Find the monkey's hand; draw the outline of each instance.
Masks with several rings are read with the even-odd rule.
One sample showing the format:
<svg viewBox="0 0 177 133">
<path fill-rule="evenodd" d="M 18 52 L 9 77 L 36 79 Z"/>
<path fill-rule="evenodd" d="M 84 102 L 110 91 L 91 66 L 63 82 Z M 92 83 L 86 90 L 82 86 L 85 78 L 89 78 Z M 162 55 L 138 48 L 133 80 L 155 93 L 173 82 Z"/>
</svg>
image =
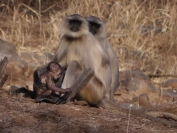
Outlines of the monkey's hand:
<svg viewBox="0 0 177 133">
<path fill-rule="evenodd" d="M 65 89 L 65 93 L 72 93 L 71 89 L 70 88 L 66 88 L 68 89 Z"/>
</svg>

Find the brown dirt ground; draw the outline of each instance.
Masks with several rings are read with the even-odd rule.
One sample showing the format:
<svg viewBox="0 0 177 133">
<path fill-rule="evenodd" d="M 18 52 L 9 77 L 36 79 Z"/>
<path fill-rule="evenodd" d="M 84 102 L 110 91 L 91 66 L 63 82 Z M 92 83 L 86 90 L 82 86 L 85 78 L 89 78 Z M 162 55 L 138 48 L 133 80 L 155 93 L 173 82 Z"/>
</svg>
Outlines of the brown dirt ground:
<svg viewBox="0 0 177 133">
<path fill-rule="evenodd" d="M 143 132 L 148 133 L 157 133 L 159 132 L 164 133 L 173 132 L 177 132 L 177 129 L 173 128 L 169 128 L 158 123 L 149 120 L 145 118 L 141 118 L 137 116 L 133 115 L 128 115 L 127 113 L 113 110 L 108 110 L 100 108 L 96 108 L 87 106 L 76 105 L 72 103 L 63 105 L 56 105 L 48 103 L 34 103 L 33 99 L 27 98 L 23 98 L 22 95 L 15 96 L 8 93 L 1 89 L 0 94 L 0 132 L 5 133 L 55 133 L 53 132 L 62 133 L 115 133 L 119 132 L 122 133 L 126 132 L 133 133 L 139 133 Z M 118 101 L 125 102 L 125 95 L 119 96 L 120 95 L 115 95 L 116 102 L 119 103 Z M 15 84 L 15 81 L 9 79 L 6 83 L 4 87 L 6 87 L 11 84 Z M 21 85 L 25 83 L 25 81 L 21 81 Z M 127 97 L 131 95 L 126 94 Z"/>
</svg>

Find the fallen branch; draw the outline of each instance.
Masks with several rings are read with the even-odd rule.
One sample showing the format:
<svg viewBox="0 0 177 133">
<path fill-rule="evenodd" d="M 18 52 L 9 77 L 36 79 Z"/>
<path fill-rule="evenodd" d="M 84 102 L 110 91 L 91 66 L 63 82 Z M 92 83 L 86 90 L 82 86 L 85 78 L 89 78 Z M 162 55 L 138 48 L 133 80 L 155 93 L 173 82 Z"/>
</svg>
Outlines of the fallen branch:
<svg viewBox="0 0 177 133">
<path fill-rule="evenodd" d="M 145 113 L 144 115 L 143 113 L 143 116 L 152 121 L 154 121 L 168 127 L 172 127 L 176 128 L 177 127 L 177 123 L 166 121 L 168 120 L 165 120 L 158 118 L 152 116 Z"/>
<path fill-rule="evenodd" d="M 5 58 L 1 61 L 0 62 L 0 79 L 5 69 L 8 62 L 8 61 L 7 57 L 3 57 Z"/>
<path fill-rule="evenodd" d="M 131 110 L 130 114 L 131 112 L 131 114 L 142 118 L 146 118 L 147 119 L 161 124 L 168 127 L 172 127 L 177 128 L 177 123 L 173 122 L 170 122 L 164 119 L 156 118 L 157 114 L 156 116 L 155 113 L 151 113 L 154 111 L 148 112 L 147 112 L 142 109 L 141 111 L 141 108 L 138 112 L 138 110 Z M 127 109 L 121 109 L 121 110 L 126 112 L 128 114 L 129 113 Z M 170 117 L 171 118 L 172 116 L 169 112 L 170 115 L 167 115 L 168 113 L 166 113 L 166 116 Z M 174 119 L 176 118 L 174 117 L 173 117 Z"/>
<path fill-rule="evenodd" d="M 163 77 L 173 77 L 177 78 L 177 75 L 169 75 L 171 74 L 166 75 L 162 75 L 156 74 L 158 75 L 154 74 L 156 75 L 151 74 L 147 75 L 151 78 L 156 78 L 160 77 L 158 78 Z"/>
<path fill-rule="evenodd" d="M 0 62 L 0 78 L 1 78 L 4 71 L 7 65 L 8 61 L 7 57 L 3 57 L 5 58 L 1 61 Z M 2 88 L 8 77 L 7 73 L 2 79 L 0 82 L 0 88 Z"/>
<path fill-rule="evenodd" d="M 0 82 L 0 88 L 2 88 L 4 84 L 8 78 L 8 77 L 7 73 Z"/>
<path fill-rule="evenodd" d="M 147 112 L 145 113 L 154 117 L 161 117 L 170 118 L 176 121 L 177 121 L 177 116 L 171 113 L 164 112 L 152 111 L 151 112 Z"/>
</svg>

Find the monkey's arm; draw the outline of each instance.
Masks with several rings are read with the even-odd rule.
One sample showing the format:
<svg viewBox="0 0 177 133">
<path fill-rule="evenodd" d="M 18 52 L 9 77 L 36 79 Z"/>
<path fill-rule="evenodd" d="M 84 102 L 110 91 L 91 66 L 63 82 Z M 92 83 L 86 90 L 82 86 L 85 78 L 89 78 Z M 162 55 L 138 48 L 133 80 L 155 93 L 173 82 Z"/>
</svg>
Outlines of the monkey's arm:
<svg viewBox="0 0 177 133">
<path fill-rule="evenodd" d="M 68 97 L 64 100 L 60 102 L 62 103 L 66 103 L 71 100 L 71 99 L 75 97 L 75 96 L 83 87 L 84 86 L 88 83 L 93 76 L 94 75 L 94 71 L 90 68 L 86 69 L 84 69 L 80 75 L 70 87 L 70 90 L 73 92 L 71 93 L 70 93 L 69 97 Z"/>
<path fill-rule="evenodd" d="M 48 74 L 46 81 L 46 85 L 49 90 L 56 91 L 61 93 L 65 93 L 69 91 L 67 89 L 63 89 L 56 86 L 54 84 L 52 80 L 52 77 L 49 75 Z"/>
</svg>

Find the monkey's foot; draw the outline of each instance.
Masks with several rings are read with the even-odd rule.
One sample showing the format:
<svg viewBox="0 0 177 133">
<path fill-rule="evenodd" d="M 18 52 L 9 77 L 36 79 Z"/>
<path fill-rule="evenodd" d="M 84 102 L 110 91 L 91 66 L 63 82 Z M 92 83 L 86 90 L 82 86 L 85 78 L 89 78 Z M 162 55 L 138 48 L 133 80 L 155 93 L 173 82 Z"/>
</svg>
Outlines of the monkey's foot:
<svg viewBox="0 0 177 133">
<path fill-rule="evenodd" d="M 65 104 L 66 102 L 66 98 L 64 97 L 62 97 L 58 99 L 55 104 Z"/>
<path fill-rule="evenodd" d="M 64 96 L 60 97 L 56 103 L 57 104 L 66 104 L 72 101 L 74 101 L 74 97 L 73 96 L 71 97 L 69 93 L 65 94 Z"/>
</svg>

